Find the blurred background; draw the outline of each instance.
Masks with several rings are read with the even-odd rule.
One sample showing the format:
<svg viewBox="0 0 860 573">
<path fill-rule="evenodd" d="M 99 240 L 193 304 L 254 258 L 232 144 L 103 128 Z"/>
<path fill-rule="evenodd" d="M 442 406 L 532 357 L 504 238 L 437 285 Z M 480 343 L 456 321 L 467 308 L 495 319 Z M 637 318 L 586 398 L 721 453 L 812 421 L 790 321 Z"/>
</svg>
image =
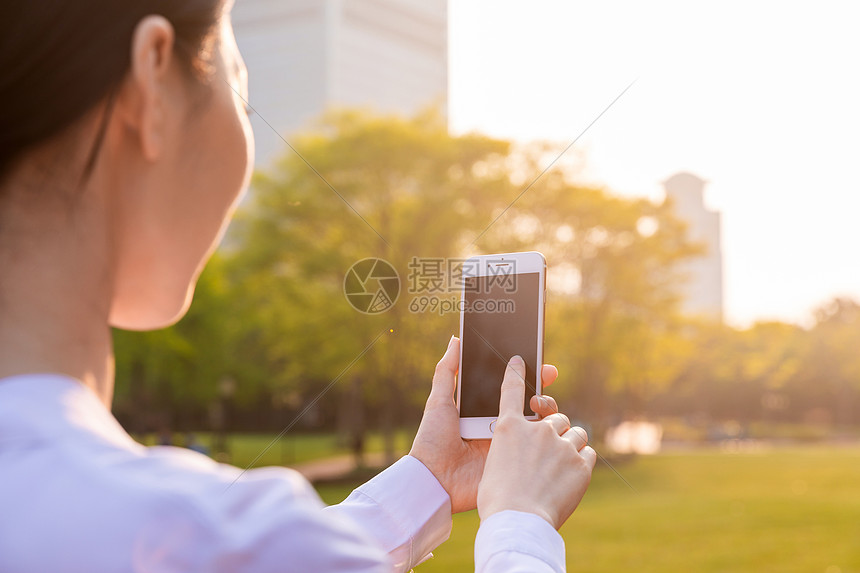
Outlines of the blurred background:
<svg viewBox="0 0 860 573">
<path fill-rule="evenodd" d="M 236 0 L 232 23 L 249 72 L 258 170 L 232 227 L 202 276 L 188 317 L 170 329 L 149 333 L 116 332 L 117 384 L 114 413 L 142 442 L 186 445 L 240 466 L 293 465 L 316 483 L 326 502 L 338 502 L 357 484 L 409 450 L 436 363 L 459 322 L 446 263 L 480 253 L 540 250 L 549 261 L 545 359 L 562 372 L 551 392 L 623 478 L 599 461 L 591 490 L 563 532 L 571 571 L 860 571 L 860 263 L 857 259 L 860 131 L 857 13 L 852 2 L 734 3 L 429 0 Z M 399 298 L 383 313 L 357 312 L 344 295 L 344 278 L 353 263 L 371 257 L 388 260 L 400 276 Z M 454 534 L 419 571 L 471 570 L 476 514 L 456 515 Z"/>
</svg>

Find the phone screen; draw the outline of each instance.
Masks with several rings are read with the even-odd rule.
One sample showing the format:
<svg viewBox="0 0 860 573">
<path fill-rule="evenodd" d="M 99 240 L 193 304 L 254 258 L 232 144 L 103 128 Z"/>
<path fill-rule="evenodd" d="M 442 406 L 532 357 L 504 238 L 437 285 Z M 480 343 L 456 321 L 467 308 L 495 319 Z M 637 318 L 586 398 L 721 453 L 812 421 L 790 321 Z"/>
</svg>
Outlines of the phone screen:
<svg viewBox="0 0 860 573">
<path fill-rule="evenodd" d="M 508 360 L 519 353 L 526 365 L 526 390 L 523 411 L 524 415 L 534 414 L 529 405 L 529 400 L 535 393 L 540 303 L 539 295 L 540 277 L 538 272 L 507 275 L 507 280 L 500 280 L 500 276 L 465 277 L 465 309 L 463 314 L 462 363 L 460 377 L 460 417 L 497 417 L 499 413 L 500 390 Z"/>
</svg>

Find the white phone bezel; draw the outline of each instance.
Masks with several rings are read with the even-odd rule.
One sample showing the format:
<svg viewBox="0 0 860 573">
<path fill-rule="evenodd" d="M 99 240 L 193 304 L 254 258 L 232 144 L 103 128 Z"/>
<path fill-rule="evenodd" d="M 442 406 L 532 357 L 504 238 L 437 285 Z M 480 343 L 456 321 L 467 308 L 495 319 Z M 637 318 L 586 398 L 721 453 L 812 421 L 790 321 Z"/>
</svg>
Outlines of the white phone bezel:
<svg viewBox="0 0 860 573">
<path fill-rule="evenodd" d="M 487 276 L 492 265 L 510 262 L 515 265 L 515 274 L 538 272 L 539 276 L 538 302 L 539 306 L 538 318 L 537 355 L 537 364 L 534 383 L 536 395 L 541 395 L 542 384 L 540 378 L 543 361 L 543 345 L 545 292 L 546 262 L 542 254 L 535 251 L 528 252 L 496 254 L 471 257 L 463 264 L 463 278 Z M 465 439 L 491 439 L 497 417 L 459 417 L 460 436 Z M 456 404 L 459 413 L 461 388 L 459 374 L 462 370 L 462 352 L 465 305 L 465 280 L 461 292 L 460 317 L 460 361 L 456 391 Z M 525 419 L 536 420 L 538 415 L 528 415 Z"/>
</svg>

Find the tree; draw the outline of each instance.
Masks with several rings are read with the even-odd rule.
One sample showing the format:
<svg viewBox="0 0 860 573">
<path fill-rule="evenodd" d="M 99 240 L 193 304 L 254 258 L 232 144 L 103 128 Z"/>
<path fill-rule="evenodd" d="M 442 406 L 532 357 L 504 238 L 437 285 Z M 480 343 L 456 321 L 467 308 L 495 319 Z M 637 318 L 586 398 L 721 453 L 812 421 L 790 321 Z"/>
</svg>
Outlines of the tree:
<svg viewBox="0 0 860 573">
<path fill-rule="evenodd" d="M 604 425 L 619 399 L 630 413 L 640 413 L 647 399 L 672 381 L 685 359 L 684 347 L 689 346 L 681 335 L 682 320 L 679 315 L 680 289 L 683 278 L 678 269 L 680 261 L 700 253 L 702 249 L 688 242 L 685 225 L 674 217 L 670 203 L 655 205 L 644 199 L 627 199 L 611 195 L 606 190 L 578 185 L 570 172 L 562 170 L 549 172 L 506 213 L 487 238 L 507 249 L 532 248 L 544 251 L 551 265 L 550 298 L 547 305 L 547 359 L 559 363 L 574 381 L 570 395 L 559 388 L 568 411 L 592 424 Z M 544 151 L 540 149 L 522 164 L 537 164 Z"/>
<path fill-rule="evenodd" d="M 821 306 L 815 313 L 816 323 L 809 331 L 800 370 L 790 384 L 791 391 L 806 409 L 822 408 L 833 412 L 836 424 L 847 425 L 856 423 L 855 409 L 860 389 L 860 354 L 857 350 L 860 346 L 860 303 L 844 298 L 837 298 Z"/>
<path fill-rule="evenodd" d="M 257 173 L 252 197 L 242 211 L 230 239 L 238 249 L 231 263 L 231 278 L 249 327 L 245 334 L 266 349 L 266 362 L 276 374 L 269 384 L 299 387 L 304 395 L 313 395 L 336 379 L 343 406 L 341 411 L 357 446 L 365 429 L 363 407 L 372 407 L 387 437 L 388 454 L 393 456 L 393 427 L 415 401 L 412 395 L 418 381 L 425 390 L 434 363 L 456 325 L 456 316 L 414 315 L 404 300 L 382 315 L 363 315 L 350 306 L 343 292 L 344 277 L 352 264 L 369 257 L 379 257 L 391 263 L 405 281 L 412 257 L 452 258 L 458 251 L 462 239 L 474 226 L 474 213 L 509 185 L 503 173 L 478 174 L 474 167 L 481 162 L 492 162 L 508 153 L 508 143 L 477 135 L 453 137 L 438 114 L 429 111 L 412 119 L 367 116 L 356 112 L 342 112 L 325 117 L 318 131 L 295 140 L 298 154 L 288 153 L 271 173 Z M 321 177 L 307 169 L 310 164 Z"/>
<path fill-rule="evenodd" d="M 409 119 L 344 111 L 325 116 L 314 131 L 294 139 L 291 150 L 269 171 L 256 173 L 249 198 L 243 204 L 219 254 L 204 274 L 188 317 L 171 330 L 141 335 L 118 333 L 118 373 L 131 384 L 119 389 L 126 400 L 136 392 L 153 394 L 169 408 L 187 412 L 217 398 L 217 381 L 226 374 L 237 379 L 237 400 L 249 408 L 244 424 L 253 424 L 252 413 L 288 401 L 301 426 L 317 413 L 336 411 L 337 417 L 316 416 L 323 423 L 336 422 L 360 455 L 363 434 L 371 423 L 385 431 L 389 455 L 393 452 L 393 427 L 419 417 L 434 365 L 457 326 L 458 314 L 413 304 L 423 296 L 453 303 L 460 293 L 448 279 L 445 259 L 461 260 L 472 254 L 527 250 L 544 251 L 549 262 L 550 294 L 547 306 L 547 361 L 558 363 L 565 381 L 552 390 L 578 415 L 600 422 L 621 407 L 636 412 L 673 379 L 689 346 L 677 314 L 677 262 L 696 253 L 668 205 L 617 197 L 602 189 L 577 184 L 571 170 L 553 168 L 532 182 L 547 164 L 547 144 L 519 146 L 477 134 L 451 135 L 443 118 L 431 111 Z M 344 295 L 344 278 L 353 263 L 375 256 L 391 263 L 401 278 L 401 298 L 385 313 L 369 316 L 353 309 Z M 442 285 L 437 292 L 421 292 L 427 269 L 415 271 L 415 260 L 440 260 Z M 277 408 L 281 428 L 292 422 Z"/>
</svg>

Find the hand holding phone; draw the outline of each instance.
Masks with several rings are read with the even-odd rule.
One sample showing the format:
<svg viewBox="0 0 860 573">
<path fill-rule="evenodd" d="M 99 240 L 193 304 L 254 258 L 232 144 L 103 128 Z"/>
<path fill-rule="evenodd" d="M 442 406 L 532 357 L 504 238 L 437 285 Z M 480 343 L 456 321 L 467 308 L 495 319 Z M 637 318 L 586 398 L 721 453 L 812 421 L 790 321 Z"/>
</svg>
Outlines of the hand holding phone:
<svg viewBox="0 0 860 573">
<path fill-rule="evenodd" d="M 543 345 L 546 261 L 542 254 L 535 252 L 523 252 L 476 256 L 466 260 L 463 265 L 461 303 L 460 339 L 461 343 L 459 378 L 457 388 L 457 403 L 460 414 L 460 432 L 464 439 L 487 439 L 492 437 L 499 411 L 500 384 L 505 372 L 506 362 L 515 354 L 521 355 L 525 363 L 524 379 L 526 391 L 521 408 L 523 416 L 534 421 L 538 416 L 529 406 L 530 397 L 541 394 L 541 366 L 543 362 Z"/>
<path fill-rule="evenodd" d="M 596 459 L 596 452 L 587 445 L 587 434 L 580 427 L 571 428 L 566 415 L 555 413 L 535 422 L 526 420 L 522 414 L 522 404 L 526 395 L 525 370 L 522 360 L 515 357 L 508 363 L 501 387 L 499 414 L 478 492 L 477 503 L 479 515 L 482 520 L 500 511 L 511 510 L 533 513 L 545 519 L 558 530 L 579 504 L 589 484 Z"/>
<path fill-rule="evenodd" d="M 454 400 L 456 378 L 460 361 L 459 353 L 460 340 L 452 336 L 444 354 L 437 364 L 432 380 L 432 388 L 425 407 L 421 423 L 409 454 L 421 461 L 433 474 L 449 495 L 454 513 L 475 509 L 478 489 L 490 444 L 490 440 L 465 440 L 460 437 L 459 416 Z M 543 395 L 540 399 L 534 398 L 531 405 L 540 417 L 550 416 L 559 410 L 551 396 Z M 544 365 L 541 372 L 541 379 L 545 389 L 558 378 L 558 371 L 553 365 Z"/>
</svg>

